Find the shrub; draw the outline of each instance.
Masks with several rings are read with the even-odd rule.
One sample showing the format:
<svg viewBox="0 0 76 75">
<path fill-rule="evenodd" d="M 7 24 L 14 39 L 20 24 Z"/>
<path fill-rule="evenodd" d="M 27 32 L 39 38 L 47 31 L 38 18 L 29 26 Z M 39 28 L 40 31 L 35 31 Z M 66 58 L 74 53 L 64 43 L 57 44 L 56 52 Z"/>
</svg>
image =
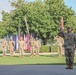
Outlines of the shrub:
<svg viewBox="0 0 76 75">
<path fill-rule="evenodd" d="M 40 53 L 47 52 L 49 52 L 49 46 L 47 45 L 42 45 L 40 49 Z"/>
<path fill-rule="evenodd" d="M 53 52 L 58 52 L 57 49 L 58 51 L 57 45 L 53 45 Z"/>
<path fill-rule="evenodd" d="M 50 46 L 48 45 L 42 45 L 40 49 L 40 53 L 51 52 Z M 52 52 L 57 52 L 57 46 L 56 45 L 52 45 Z"/>
<path fill-rule="evenodd" d="M 2 50 L 0 50 L 0 55 L 2 52 Z"/>
<path fill-rule="evenodd" d="M 50 46 L 48 45 L 42 45 L 40 49 L 40 53 L 46 53 L 51 52 Z M 52 45 L 52 52 L 57 52 L 57 46 L 56 45 Z M 19 53 L 19 51 L 17 50 L 14 52 Z M 2 50 L 0 50 L 0 55 L 2 52 Z M 9 51 L 6 52 L 9 53 Z M 26 53 L 27 53 L 27 52 L 26 51 Z"/>
</svg>

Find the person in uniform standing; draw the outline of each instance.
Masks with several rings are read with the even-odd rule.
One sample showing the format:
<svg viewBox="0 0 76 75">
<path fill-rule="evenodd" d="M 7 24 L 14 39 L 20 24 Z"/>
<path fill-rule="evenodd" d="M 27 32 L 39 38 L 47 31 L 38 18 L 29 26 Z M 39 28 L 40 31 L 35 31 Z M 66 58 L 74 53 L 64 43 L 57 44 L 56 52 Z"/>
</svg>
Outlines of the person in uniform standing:
<svg viewBox="0 0 76 75">
<path fill-rule="evenodd" d="M 7 43 L 6 38 L 4 38 L 2 42 L 2 50 L 4 58 L 6 55 L 6 49 L 8 48 L 6 48 L 8 44 Z"/>
<path fill-rule="evenodd" d="M 58 35 L 53 39 L 57 41 L 58 53 L 59 57 L 62 57 L 63 47 L 61 46 L 65 43 L 64 42 L 63 38 Z"/>
<path fill-rule="evenodd" d="M 35 50 L 35 42 L 34 38 L 31 38 L 30 41 L 30 47 L 31 51 L 30 49 L 31 53 L 31 57 L 32 57 L 36 54 L 34 54 Z"/>
<path fill-rule="evenodd" d="M 66 65 L 67 65 L 66 69 L 73 69 L 74 60 L 74 56 L 76 47 L 76 35 L 72 32 L 72 28 L 71 27 L 67 27 L 67 32 L 65 32 L 63 31 L 65 30 L 61 29 L 58 34 L 62 37 L 64 38 L 64 45 L 63 46 L 65 50 L 65 51 Z"/>
<path fill-rule="evenodd" d="M 41 45 L 40 40 L 39 42 L 38 37 L 36 37 L 35 40 L 35 49 L 37 57 L 39 54 L 40 49 Z"/>
<path fill-rule="evenodd" d="M 18 40 L 19 46 L 20 58 L 23 58 L 24 56 L 24 52 L 25 40 L 24 42 L 22 37 L 21 36 L 19 42 Z"/>
<path fill-rule="evenodd" d="M 13 56 L 14 50 L 14 42 L 12 38 L 11 37 L 8 43 L 9 47 L 8 45 L 9 48 L 10 54 L 10 56 Z"/>
</svg>

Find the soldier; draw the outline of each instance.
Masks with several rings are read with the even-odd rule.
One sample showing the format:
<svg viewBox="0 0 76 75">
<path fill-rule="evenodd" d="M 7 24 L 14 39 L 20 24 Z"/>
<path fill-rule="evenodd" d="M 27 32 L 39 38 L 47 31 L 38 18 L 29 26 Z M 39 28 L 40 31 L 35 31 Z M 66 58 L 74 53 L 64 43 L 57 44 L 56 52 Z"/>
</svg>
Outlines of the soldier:
<svg viewBox="0 0 76 75">
<path fill-rule="evenodd" d="M 62 44 L 63 46 L 64 42 L 63 38 L 58 35 L 59 36 L 57 36 L 53 39 L 57 41 L 58 51 L 59 58 L 60 57 L 62 57 L 62 53 L 63 49 Z"/>
<path fill-rule="evenodd" d="M 3 56 L 5 57 L 6 56 L 6 52 L 7 42 L 5 37 L 4 40 L 2 42 L 2 46 Z"/>
<path fill-rule="evenodd" d="M 13 56 L 14 50 L 14 42 L 12 38 L 11 37 L 8 43 L 9 47 L 8 45 L 10 52 L 10 56 Z"/>
<path fill-rule="evenodd" d="M 66 69 L 73 69 L 74 59 L 74 55 L 76 47 L 76 36 L 73 32 L 72 34 L 72 31 L 71 27 L 67 27 L 67 32 L 63 32 L 65 31 L 63 29 L 59 31 L 61 32 L 57 33 L 62 37 L 64 38 L 64 46 L 63 44 L 65 51 L 66 63 L 67 65 Z"/>
<path fill-rule="evenodd" d="M 25 43 L 22 38 L 21 36 L 19 42 L 18 40 L 19 45 L 20 57 L 21 58 L 23 58 L 24 54 L 24 49 Z"/>
<path fill-rule="evenodd" d="M 31 38 L 30 43 L 31 55 L 31 57 L 34 56 L 35 46 L 35 42 L 34 38 Z"/>
<path fill-rule="evenodd" d="M 35 45 L 36 55 L 39 55 L 39 53 L 41 45 L 40 40 L 39 42 L 38 37 L 36 37 L 35 41 Z"/>
</svg>

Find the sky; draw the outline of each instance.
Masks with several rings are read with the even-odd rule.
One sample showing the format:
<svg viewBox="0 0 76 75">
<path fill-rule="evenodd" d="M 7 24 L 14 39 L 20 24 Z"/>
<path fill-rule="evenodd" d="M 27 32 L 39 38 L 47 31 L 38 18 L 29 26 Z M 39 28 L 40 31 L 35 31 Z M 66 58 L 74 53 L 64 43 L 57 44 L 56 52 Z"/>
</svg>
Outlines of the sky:
<svg viewBox="0 0 76 75">
<path fill-rule="evenodd" d="M 11 12 L 9 11 L 13 8 L 10 6 L 10 2 L 8 2 L 8 0 L 0 0 L 0 22 L 2 19 L 2 15 L 1 14 L 2 10 L 6 11 L 7 12 Z M 76 13 L 76 0 L 64 0 L 65 4 L 69 7 L 73 7 L 72 8 Z M 29 1 L 36 1 L 34 0 L 26 0 Z M 14 0 L 9 0 L 11 1 L 16 1 Z"/>
</svg>

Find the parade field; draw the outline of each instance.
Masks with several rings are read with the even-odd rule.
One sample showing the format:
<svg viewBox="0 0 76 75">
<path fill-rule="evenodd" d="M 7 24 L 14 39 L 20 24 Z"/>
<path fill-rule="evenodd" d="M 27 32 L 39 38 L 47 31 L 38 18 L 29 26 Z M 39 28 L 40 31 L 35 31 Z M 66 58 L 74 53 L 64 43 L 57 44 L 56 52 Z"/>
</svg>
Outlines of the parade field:
<svg viewBox="0 0 76 75">
<path fill-rule="evenodd" d="M 21 58 L 18 56 L 14 56 L 12 57 L 8 56 L 4 57 L 0 56 L 0 65 L 11 65 L 24 64 L 22 65 L 27 64 L 31 64 L 42 65 L 40 64 L 45 65 L 65 65 L 65 57 L 64 56 L 60 58 L 60 57 L 57 56 L 59 55 L 42 55 L 38 56 L 30 57 L 30 55 L 26 55 L 22 58 Z M 75 64 L 76 62 L 76 55 L 75 57 Z"/>
</svg>

